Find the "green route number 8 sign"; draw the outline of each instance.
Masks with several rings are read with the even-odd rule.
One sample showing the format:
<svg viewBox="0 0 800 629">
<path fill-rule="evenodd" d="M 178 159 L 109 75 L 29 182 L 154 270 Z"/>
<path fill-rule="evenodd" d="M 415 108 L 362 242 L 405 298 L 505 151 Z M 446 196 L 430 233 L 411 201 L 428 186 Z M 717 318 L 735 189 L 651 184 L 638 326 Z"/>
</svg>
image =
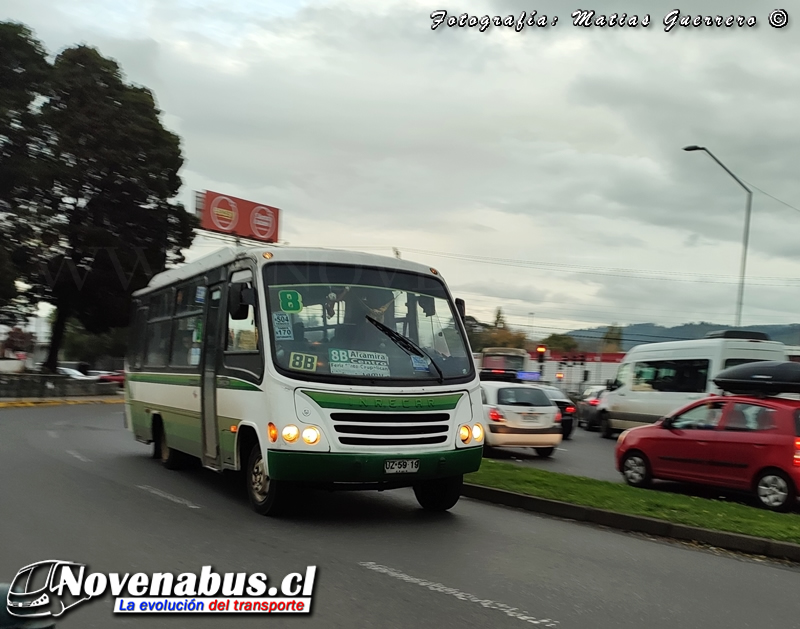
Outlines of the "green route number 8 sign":
<svg viewBox="0 0 800 629">
<path fill-rule="evenodd" d="M 297 290 L 280 290 L 278 296 L 279 296 L 280 306 L 282 311 L 290 313 L 300 313 L 303 309 L 302 297 Z"/>
</svg>

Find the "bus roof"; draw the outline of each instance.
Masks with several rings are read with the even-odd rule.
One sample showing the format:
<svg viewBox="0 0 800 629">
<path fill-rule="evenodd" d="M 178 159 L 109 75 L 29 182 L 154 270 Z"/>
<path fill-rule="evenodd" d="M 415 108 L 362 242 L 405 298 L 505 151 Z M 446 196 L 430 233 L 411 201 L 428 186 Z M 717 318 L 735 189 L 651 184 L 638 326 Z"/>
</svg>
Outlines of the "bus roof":
<svg viewBox="0 0 800 629">
<path fill-rule="evenodd" d="M 321 248 L 299 248 L 265 244 L 257 247 L 226 247 L 196 260 L 165 271 L 154 276 L 146 287 L 135 292 L 133 296 L 139 296 L 170 285 L 196 276 L 218 267 L 229 264 L 241 259 L 261 260 L 264 253 L 269 252 L 273 254 L 272 262 L 312 262 L 350 264 L 368 267 L 384 267 L 416 273 L 431 274 L 431 268 L 425 265 L 388 256 L 341 250 Z"/>
</svg>

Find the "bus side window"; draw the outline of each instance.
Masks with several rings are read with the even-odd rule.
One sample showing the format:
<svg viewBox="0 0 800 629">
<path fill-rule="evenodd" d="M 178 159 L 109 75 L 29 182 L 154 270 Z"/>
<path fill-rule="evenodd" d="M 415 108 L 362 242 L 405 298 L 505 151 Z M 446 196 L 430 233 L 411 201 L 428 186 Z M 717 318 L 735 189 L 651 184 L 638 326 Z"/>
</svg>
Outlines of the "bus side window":
<svg viewBox="0 0 800 629">
<path fill-rule="evenodd" d="M 232 276 L 229 289 L 229 294 L 242 294 L 249 302 L 246 307 L 246 315 L 241 319 L 241 312 L 231 313 L 229 308 L 227 319 L 224 365 L 229 370 L 249 372 L 258 381 L 263 374 L 263 361 L 261 351 L 262 332 L 259 327 L 258 306 L 258 299 L 255 289 L 251 271 L 239 271 Z"/>
<path fill-rule="evenodd" d="M 147 307 L 140 302 L 136 304 L 128 347 L 128 364 L 131 370 L 137 370 L 141 369 L 143 362 L 143 357 L 145 346 L 145 342 L 147 318 Z"/>
</svg>

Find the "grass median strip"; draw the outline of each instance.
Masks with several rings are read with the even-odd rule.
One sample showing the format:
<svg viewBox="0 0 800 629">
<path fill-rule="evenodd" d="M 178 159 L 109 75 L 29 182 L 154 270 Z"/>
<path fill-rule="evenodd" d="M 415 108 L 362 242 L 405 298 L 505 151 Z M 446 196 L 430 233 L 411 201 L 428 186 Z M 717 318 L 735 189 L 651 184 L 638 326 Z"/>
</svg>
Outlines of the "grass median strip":
<svg viewBox="0 0 800 629">
<path fill-rule="evenodd" d="M 792 513 L 776 513 L 745 505 L 652 490 L 638 489 L 626 485 L 551 472 L 485 459 L 480 470 L 465 477 L 465 482 L 554 500 L 626 514 L 654 518 L 674 523 L 800 544 L 800 515 Z"/>
</svg>

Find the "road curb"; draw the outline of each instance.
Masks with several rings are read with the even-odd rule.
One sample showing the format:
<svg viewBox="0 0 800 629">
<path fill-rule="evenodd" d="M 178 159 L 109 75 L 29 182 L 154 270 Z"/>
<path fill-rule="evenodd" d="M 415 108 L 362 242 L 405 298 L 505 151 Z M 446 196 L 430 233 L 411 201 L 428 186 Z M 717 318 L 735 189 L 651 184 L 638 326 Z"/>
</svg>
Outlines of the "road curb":
<svg viewBox="0 0 800 629">
<path fill-rule="evenodd" d="M 119 404 L 124 403 L 124 399 L 118 398 L 101 399 L 91 398 L 86 400 L 78 399 L 43 399 L 18 401 L 0 402 L 0 409 L 7 408 L 19 408 L 48 407 L 66 405 L 95 404 Z"/>
<path fill-rule="evenodd" d="M 626 531 L 642 533 L 685 541 L 693 541 L 732 551 L 800 562 L 800 545 L 788 542 L 782 542 L 763 538 L 672 523 L 654 518 L 617 513 L 612 511 L 532 496 L 484 486 L 465 483 L 461 494 L 466 497 L 543 514 L 595 524 Z"/>
</svg>

